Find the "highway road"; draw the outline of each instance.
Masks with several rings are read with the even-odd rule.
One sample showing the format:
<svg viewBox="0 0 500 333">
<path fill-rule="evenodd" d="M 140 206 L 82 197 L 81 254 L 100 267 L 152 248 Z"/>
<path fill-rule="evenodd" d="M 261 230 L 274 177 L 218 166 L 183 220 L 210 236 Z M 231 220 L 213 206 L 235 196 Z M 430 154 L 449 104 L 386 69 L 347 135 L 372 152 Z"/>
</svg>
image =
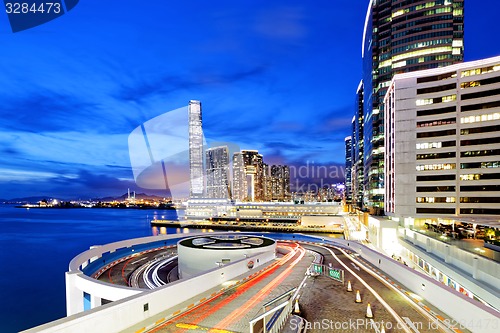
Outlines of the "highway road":
<svg viewBox="0 0 500 333">
<path fill-rule="evenodd" d="M 324 264 L 328 266 L 330 264 L 335 268 L 343 269 L 345 274 L 345 284 L 336 283 L 323 276 L 303 288 L 301 302 L 304 309 L 304 317 L 312 325 L 327 318 L 322 328 L 318 330 L 312 329 L 307 332 L 323 332 L 326 325 L 334 331 L 348 332 L 355 327 L 354 331 L 380 332 L 383 324 L 385 332 L 429 333 L 434 332 L 456 332 L 445 325 L 437 318 L 432 315 L 432 311 L 426 306 L 413 302 L 404 291 L 404 287 L 388 282 L 373 271 L 364 269 L 364 264 L 346 252 L 336 248 L 319 245 L 308 245 L 304 247 L 322 254 Z M 357 289 L 360 293 L 361 303 L 355 303 Z M 366 318 L 369 302 L 372 318 Z M 351 281 L 352 292 L 347 291 L 347 281 Z M 433 313 L 443 319 L 442 315 Z"/>
</svg>

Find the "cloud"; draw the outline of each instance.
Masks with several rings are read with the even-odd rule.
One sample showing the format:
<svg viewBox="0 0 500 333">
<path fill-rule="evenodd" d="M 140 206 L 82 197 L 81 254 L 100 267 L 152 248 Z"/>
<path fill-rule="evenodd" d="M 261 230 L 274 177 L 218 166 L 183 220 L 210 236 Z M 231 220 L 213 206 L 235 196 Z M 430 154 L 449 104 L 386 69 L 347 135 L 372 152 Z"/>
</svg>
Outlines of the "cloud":
<svg viewBox="0 0 500 333">
<path fill-rule="evenodd" d="M 7 129 L 13 130 L 38 131 L 50 131 L 67 130 L 73 128 L 76 114 L 83 115 L 91 108 L 95 108 L 97 106 L 81 100 L 77 98 L 52 92 L 46 90 L 35 93 L 27 94 L 16 99 L 1 100 L 3 105 L 0 111 L 2 118 L 2 126 Z"/>
<path fill-rule="evenodd" d="M 115 96 L 118 100 L 131 101 L 141 103 L 153 97 L 158 96 L 164 97 L 178 91 L 195 91 L 208 86 L 227 84 L 243 81 L 263 75 L 266 71 L 266 67 L 262 65 L 249 68 L 243 68 L 239 70 L 224 72 L 225 68 L 219 66 L 219 69 L 210 69 L 208 70 L 204 67 L 190 73 L 186 74 L 179 71 L 177 74 L 168 73 L 158 77 L 140 78 L 132 78 L 130 84 L 123 84 Z"/>
</svg>

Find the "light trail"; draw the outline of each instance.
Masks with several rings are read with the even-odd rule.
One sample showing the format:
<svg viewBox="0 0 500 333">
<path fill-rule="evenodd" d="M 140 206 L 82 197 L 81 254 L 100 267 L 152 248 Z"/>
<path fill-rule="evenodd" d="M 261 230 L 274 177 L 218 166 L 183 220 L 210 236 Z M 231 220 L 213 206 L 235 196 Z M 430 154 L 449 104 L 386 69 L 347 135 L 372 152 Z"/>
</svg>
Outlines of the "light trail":
<svg viewBox="0 0 500 333">
<path fill-rule="evenodd" d="M 158 270 L 165 265 L 177 258 L 177 256 L 165 259 L 159 258 L 147 264 L 146 268 L 143 274 L 143 280 L 146 285 L 149 289 L 153 289 L 158 287 L 167 284 L 159 278 L 158 274 Z M 149 275 L 151 274 L 152 281 L 150 280 Z"/>
<path fill-rule="evenodd" d="M 241 307 L 236 309 L 223 320 L 218 323 L 215 327 L 220 327 L 224 328 L 228 327 L 235 322 L 241 319 L 244 315 L 248 313 L 251 308 L 255 307 L 256 304 L 261 301 L 278 285 L 289 275 L 296 264 L 301 261 L 304 256 L 306 252 L 301 246 L 295 253 L 300 252 L 299 257 L 294 260 L 286 269 L 275 278 L 261 290 L 253 296 Z"/>
<path fill-rule="evenodd" d="M 198 316 L 195 320 L 191 320 L 191 325 L 197 325 L 204 320 L 227 305 L 254 286 L 262 280 L 274 272 L 283 261 L 287 262 L 292 259 L 297 250 L 298 245 L 294 243 L 295 248 L 288 245 L 280 245 L 281 248 L 286 248 L 291 251 L 281 258 L 279 263 L 273 263 L 263 270 L 260 274 L 236 287 L 235 292 L 217 304 L 213 305 L 208 309 Z M 187 311 L 152 330 L 149 332 L 154 332 L 167 326 L 175 322 L 174 321 L 186 316 L 208 303 L 203 303 Z M 183 329 L 177 328 L 178 329 L 171 332 L 186 332 Z M 223 295 L 222 293 L 213 298 L 209 302 Z M 214 332 L 217 329 L 213 328 Z"/>
</svg>

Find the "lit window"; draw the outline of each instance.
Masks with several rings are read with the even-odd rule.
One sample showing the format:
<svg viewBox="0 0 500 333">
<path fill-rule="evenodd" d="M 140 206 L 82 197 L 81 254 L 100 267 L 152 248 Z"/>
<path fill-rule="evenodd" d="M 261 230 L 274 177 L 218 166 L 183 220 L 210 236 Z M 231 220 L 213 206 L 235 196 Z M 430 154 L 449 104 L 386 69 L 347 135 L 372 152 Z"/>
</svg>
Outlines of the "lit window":
<svg viewBox="0 0 500 333">
<path fill-rule="evenodd" d="M 455 101 L 456 99 L 456 95 L 455 94 L 451 95 L 442 97 L 442 101 L 446 103 L 447 102 Z"/>
<path fill-rule="evenodd" d="M 433 104 L 433 99 L 420 99 L 416 100 L 416 106 L 421 106 Z"/>
<path fill-rule="evenodd" d="M 500 114 L 498 113 L 492 113 L 494 114 L 490 114 L 473 116 L 462 117 L 461 119 L 461 123 L 465 123 L 465 124 L 469 123 L 482 122 L 488 121 L 492 121 L 500 119 Z"/>
<path fill-rule="evenodd" d="M 416 171 L 421 171 L 440 170 L 449 170 L 457 168 L 455 163 L 442 163 L 440 164 L 435 164 L 417 165 L 416 167 Z"/>
</svg>

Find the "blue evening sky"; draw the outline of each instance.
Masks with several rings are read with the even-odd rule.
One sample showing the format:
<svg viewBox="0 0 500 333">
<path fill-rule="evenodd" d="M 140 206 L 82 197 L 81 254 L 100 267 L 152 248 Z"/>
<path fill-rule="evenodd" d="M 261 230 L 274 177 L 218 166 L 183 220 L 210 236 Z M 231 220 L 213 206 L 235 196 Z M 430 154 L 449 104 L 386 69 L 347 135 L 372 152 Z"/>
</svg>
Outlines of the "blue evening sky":
<svg viewBox="0 0 500 333">
<path fill-rule="evenodd" d="M 146 121 L 171 110 L 186 106 L 190 99 L 202 100 L 205 137 L 233 143 L 244 149 L 259 149 L 268 164 L 283 163 L 297 166 L 308 164 L 335 166 L 344 165 L 344 137 L 350 134 L 350 125 L 354 110 L 354 98 L 361 74 L 361 39 L 368 0 L 265 1 L 261 0 L 227 1 L 184 0 L 180 1 L 84 0 L 62 17 L 26 31 L 12 33 L 6 15 L 0 12 L 0 113 L 0 198 L 7 199 L 35 195 L 49 195 L 67 198 L 79 198 L 124 194 L 128 187 L 150 193 L 134 185 L 129 156 L 127 139 L 132 130 Z M 465 59 L 471 60 L 500 55 L 500 26 L 498 22 L 499 0 L 466 0 L 465 17 Z"/>
</svg>

